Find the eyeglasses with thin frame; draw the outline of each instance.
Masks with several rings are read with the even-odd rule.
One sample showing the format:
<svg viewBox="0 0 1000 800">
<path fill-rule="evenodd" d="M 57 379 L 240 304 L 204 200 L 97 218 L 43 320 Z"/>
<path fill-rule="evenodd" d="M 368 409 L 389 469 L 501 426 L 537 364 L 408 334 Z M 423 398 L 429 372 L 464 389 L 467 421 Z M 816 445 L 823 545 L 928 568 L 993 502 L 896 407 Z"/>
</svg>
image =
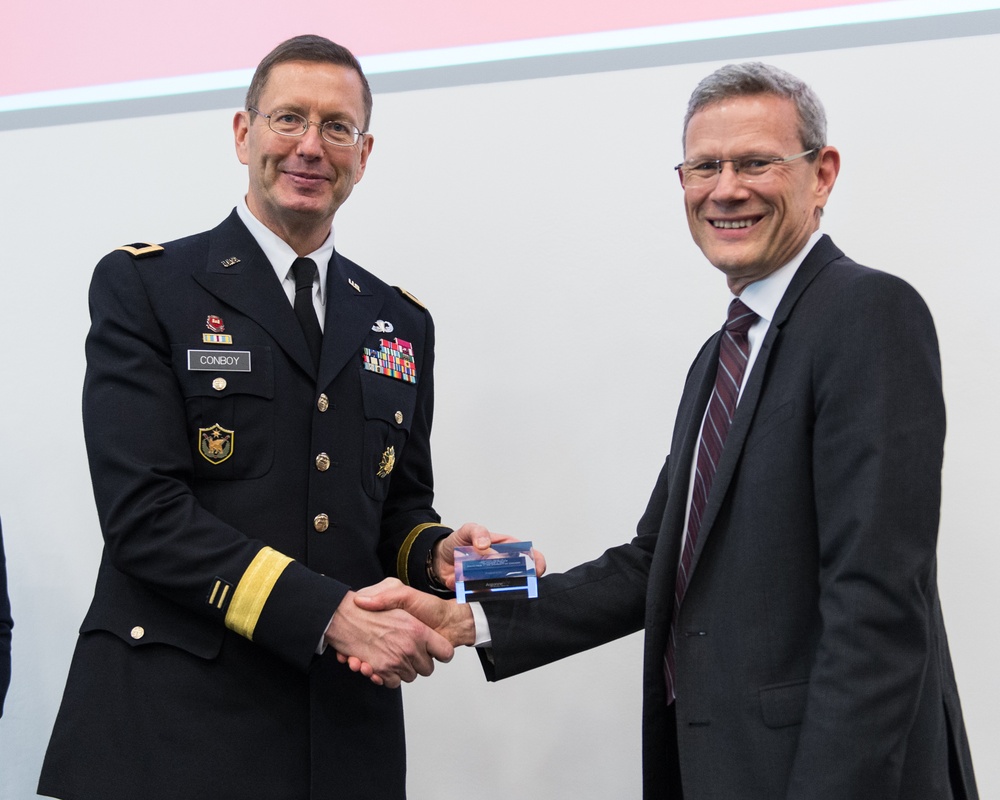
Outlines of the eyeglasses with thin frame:
<svg viewBox="0 0 1000 800">
<path fill-rule="evenodd" d="M 794 155 L 783 156 L 749 155 L 734 159 L 708 159 L 683 162 L 673 168 L 681 174 L 684 186 L 690 188 L 700 188 L 712 185 L 717 181 L 726 163 L 732 164 L 736 176 L 741 182 L 749 184 L 768 180 L 774 165 L 787 163 L 810 155 L 819 151 L 820 147 L 811 149 Z"/>
<path fill-rule="evenodd" d="M 297 113 L 278 109 L 270 114 L 265 114 L 253 107 L 248 107 L 248 111 L 255 113 L 267 120 L 268 127 L 275 133 L 286 136 L 303 136 L 311 125 L 316 125 L 319 129 L 322 138 L 328 143 L 339 146 L 351 146 L 357 143 L 364 134 L 352 124 L 335 120 L 330 120 L 322 122 L 313 122 Z"/>
</svg>

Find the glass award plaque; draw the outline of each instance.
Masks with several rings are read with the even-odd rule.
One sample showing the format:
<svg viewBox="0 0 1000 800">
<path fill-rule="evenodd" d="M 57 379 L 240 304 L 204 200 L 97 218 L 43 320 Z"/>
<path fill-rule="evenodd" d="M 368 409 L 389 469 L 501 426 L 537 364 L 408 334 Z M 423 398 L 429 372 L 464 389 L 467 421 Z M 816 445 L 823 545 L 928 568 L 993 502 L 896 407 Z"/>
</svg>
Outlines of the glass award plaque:
<svg viewBox="0 0 1000 800">
<path fill-rule="evenodd" d="M 537 597 L 537 579 L 532 551 L 532 542 L 494 543 L 490 552 L 484 555 L 472 547 L 456 547 L 455 552 L 456 601 L 460 603 Z"/>
</svg>

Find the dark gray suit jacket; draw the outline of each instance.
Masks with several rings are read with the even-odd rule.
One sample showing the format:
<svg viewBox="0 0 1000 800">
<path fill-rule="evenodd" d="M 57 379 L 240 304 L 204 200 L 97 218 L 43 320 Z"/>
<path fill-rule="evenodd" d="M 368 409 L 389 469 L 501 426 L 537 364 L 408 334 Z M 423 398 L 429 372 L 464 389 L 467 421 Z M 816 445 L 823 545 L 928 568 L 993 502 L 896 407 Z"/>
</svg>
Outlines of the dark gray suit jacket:
<svg viewBox="0 0 1000 800">
<path fill-rule="evenodd" d="M 898 278 L 856 265 L 823 236 L 800 266 L 777 310 L 739 404 L 705 510 L 693 570 L 678 621 L 676 724 L 667 713 L 663 669 L 691 464 L 699 426 L 713 385 L 719 335 L 706 342 L 689 372 L 674 427 L 670 452 L 633 541 L 565 574 L 542 578 L 538 601 L 486 605 L 493 639 L 493 663 L 483 660 L 490 678 L 503 678 L 645 627 L 643 761 L 645 797 L 670 798 L 671 763 L 679 764 L 686 800 L 850 800 L 940 800 L 978 797 L 938 597 L 935 572 L 945 418 L 936 335 L 929 311 L 914 290 Z"/>
</svg>

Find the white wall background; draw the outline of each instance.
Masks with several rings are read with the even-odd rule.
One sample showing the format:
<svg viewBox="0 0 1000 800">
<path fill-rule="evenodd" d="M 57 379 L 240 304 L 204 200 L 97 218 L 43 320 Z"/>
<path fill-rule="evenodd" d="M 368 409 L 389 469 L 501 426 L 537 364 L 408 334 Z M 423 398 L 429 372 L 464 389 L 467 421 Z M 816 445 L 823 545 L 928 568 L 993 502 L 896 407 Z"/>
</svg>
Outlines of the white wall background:
<svg viewBox="0 0 1000 800">
<path fill-rule="evenodd" d="M 559 572 L 630 538 L 664 456 L 683 377 L 698 346 L 723 320 L 726 286 L 689 240 L 673 165 L 680 160 L 680 125 L 687 96 L 712 63 L 378 95 L 373 124 L 376 140 L 369 172 L 337 219 L 337 249 L 427 302 L 438 325 L 437 410 L 434 438 L 439 510 L 452 524 L 472 519 L 536 542 Z M 99 256 L 124 241 L 163 241 L 217 224 L 245 188 L 245 174 L 232 152 L 229 112 L 203 112 L 0 133 L 0 376 L 0 499 L 15 621 L 13 682 L 0 728 L 0 799 L 31 797 L 80 622 L 89 601 L 101 546 L 83 445 L 79 410 L 89 275 Z M 941 343 L 949 418 L 940 545 L 940 586 L 982 797 L 1000 797 L 1000 687 L 995 679 L 1000 623 L 993 585 L 1000 548 L 994 509 L 997 391 L 996 297 L 1000 296 L 996 225 L 999 35 L 767 58 L 810 81 L 824 100 L 844 165 L 823 226 L 854 259 L 903 276 L 921 291 L 935 316 Z M 411 798 L 638 798 L 641 639 L 638 635 L 507 682 L 487 686 L 472 651 L 406 689 Z M 637 346 L 654 355 L 653 368 L 635 364 Z"/>
</svg>

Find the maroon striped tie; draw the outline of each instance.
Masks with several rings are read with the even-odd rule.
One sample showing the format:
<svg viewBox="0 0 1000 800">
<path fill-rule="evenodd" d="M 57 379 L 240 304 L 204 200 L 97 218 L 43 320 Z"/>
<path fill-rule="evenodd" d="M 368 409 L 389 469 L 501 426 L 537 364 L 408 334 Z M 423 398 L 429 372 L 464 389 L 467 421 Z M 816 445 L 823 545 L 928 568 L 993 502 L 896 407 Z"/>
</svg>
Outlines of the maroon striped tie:
<svg viewBox="0 0 1000 800">
<path fill-rule="evenodd" d="M 759 317 L 737 298 L 730 303 L 727 321 L 723 328 L 714 390 L 710 399 L 699 443 L 694 484 L 685 540 L 677 573 L 672 622 L 665 657 L 665 672 L 669 705 L 676 698 L 674 676 L 678 611 L 688 585 L 694 552 L 697 545 L 703 512 L 736 407 L 750 351 L 748 330 Z"/>
</svg>

